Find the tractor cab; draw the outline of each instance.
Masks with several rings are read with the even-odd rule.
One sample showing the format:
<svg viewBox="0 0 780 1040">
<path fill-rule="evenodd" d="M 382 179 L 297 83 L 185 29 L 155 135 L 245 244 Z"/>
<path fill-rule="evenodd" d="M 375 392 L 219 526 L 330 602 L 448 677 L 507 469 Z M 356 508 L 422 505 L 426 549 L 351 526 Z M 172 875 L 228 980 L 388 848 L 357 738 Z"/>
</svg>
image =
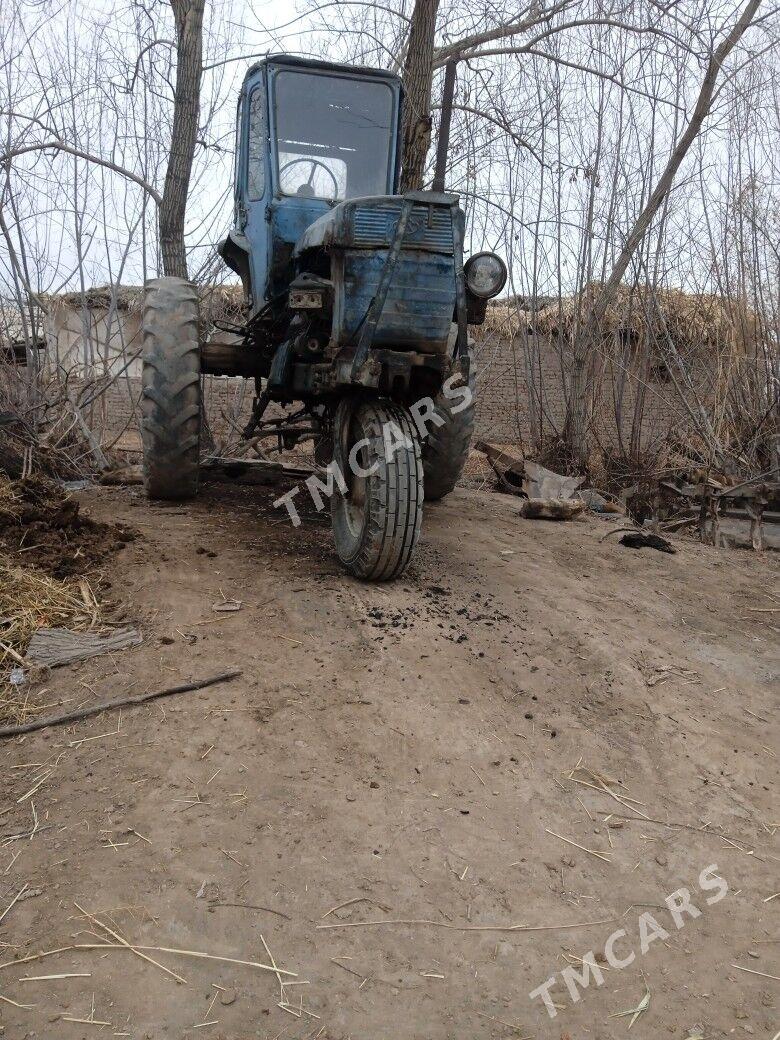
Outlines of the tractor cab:
<svg viewBox="0 0 780 1040">
<path fill-rule="evenodd" d="M 281 55 L 254 65 L 245 77 L 238 104 L 234 228 L 221 249 L 226 260 L 242 277 L 253 314 L 286 290 L 292 276 L 294 246 L 309 226 L 339 202 L 359 197 L 393 195 L 397 189 L 399 156 L 400 82 L 395 75 L 379 70 L 355 68 Z"/>
</svg>

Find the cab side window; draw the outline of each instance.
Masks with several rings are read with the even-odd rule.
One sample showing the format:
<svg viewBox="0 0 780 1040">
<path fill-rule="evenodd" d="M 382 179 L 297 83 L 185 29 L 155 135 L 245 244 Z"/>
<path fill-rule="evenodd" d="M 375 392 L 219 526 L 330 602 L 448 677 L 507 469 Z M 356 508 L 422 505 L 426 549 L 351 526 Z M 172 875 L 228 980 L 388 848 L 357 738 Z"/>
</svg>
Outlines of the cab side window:
<svg viewBox="0 0 780 1040">
<path fill-rule="evenodd" d="M 252 90 L 249 100 L 248 153 L 248 198 L 252 201 L 256 201 L 262 198 L 265 192 L 266 164 L 268 148 L 268 134 L 266 116 L 265 97 L 262 87 L 258 85 Z"/>
<path fill-rule="evenodd" d="M 240 96 L 237 107 L 234 157 L 233 168 L 234 202 L 234 221 L 237 227 L 239 221 L 239 206 L 241 194 L 240 176 L 241 164 L 242 118 L 244 109 L 243 96 Z"/>
</svg>

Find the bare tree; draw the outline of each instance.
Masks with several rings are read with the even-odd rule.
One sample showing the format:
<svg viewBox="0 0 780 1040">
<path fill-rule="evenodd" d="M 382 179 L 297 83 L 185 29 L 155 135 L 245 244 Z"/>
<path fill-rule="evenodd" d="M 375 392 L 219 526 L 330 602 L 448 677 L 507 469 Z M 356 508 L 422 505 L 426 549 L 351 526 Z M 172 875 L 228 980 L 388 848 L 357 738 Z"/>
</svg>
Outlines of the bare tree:
<svg viewBox="0 0 780 1040">
<path fill-rule="evenodd" d="M 401 191 L 405 192 L 422 188 L 426 161 L 431 139 L 432 118 L 431 113 L 431 96 L 433 72 L 434 43 L 439 0 L 416 0 L 411 20 L 403 71 L 404 107 L 402 134 L 402 172 Z"/>
<path fill-rule="evenodd" d="M 692 114 L 639 216 L 631 229 L 608 277 L 575 336 L 572 355 L 570 404 L 566 432 L 572 459 L 576 467 L 587 471 L 590 451 L 591 385 L 592 368 L 601 324 L 631 261 L 673 185 L 677 173 L 710 112 L 719 73 L 724 63 L 755 19 L 761 0 L 749 0 L 735 23 L 711 54 Z"/>
<path fill-rule="evenodd" d="M 199 125 L 202 66 L 204 0 L 171 0 L 176 26 L 176 79 L 169 159 L 159 211 L 160 243 L 164 274 L 185 278 L 188 276 L 184 232 L 188 195 Z"/>
</svg>

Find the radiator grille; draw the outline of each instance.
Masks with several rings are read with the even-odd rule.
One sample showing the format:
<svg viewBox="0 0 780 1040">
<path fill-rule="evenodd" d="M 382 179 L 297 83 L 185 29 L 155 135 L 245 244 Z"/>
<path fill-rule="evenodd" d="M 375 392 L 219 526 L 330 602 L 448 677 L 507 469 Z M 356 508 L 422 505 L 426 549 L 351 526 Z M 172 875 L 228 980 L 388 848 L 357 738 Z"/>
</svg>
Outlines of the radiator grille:
<svg viewBox="0 0 780 1040">
<path fill-rule="evenodd" d="M 412 208 L 403 242 L 405 247 L 448 253 L 453 253 L 452 210 L 448 207 L 417 204 Z M 358 247 L 381 247 L 389 245 L 401 211 L 401 202 L 394 205 L 370 206 L 357 206 L 354 211 L 353 226 L 353 244 Z"/>
</svg>

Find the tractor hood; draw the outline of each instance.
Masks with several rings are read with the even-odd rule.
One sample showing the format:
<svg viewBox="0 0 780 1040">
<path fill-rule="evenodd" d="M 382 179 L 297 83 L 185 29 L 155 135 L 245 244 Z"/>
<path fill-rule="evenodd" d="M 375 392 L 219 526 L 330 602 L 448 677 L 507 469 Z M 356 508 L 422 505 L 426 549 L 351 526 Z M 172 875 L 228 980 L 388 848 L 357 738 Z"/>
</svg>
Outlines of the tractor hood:
<svg viewBox="0 0 780 1040">
<path fill-rule="evenodd" d="M 313 249 L 345 248 L 350 249 L 385 249 L 390 246 L 404 199 L 411 199 L 414 203 L 403 240 L 404 249 L 415 249 L 452 255 L 454 251 L 453 212 L 459 201 L 458 196 L 434 192 L 412 192 L 404 196 L 376 196 L 353 199 L 340 203 L 313 223 L 298 240 L 295 249 L 296 256 Z"/>
</svg>

